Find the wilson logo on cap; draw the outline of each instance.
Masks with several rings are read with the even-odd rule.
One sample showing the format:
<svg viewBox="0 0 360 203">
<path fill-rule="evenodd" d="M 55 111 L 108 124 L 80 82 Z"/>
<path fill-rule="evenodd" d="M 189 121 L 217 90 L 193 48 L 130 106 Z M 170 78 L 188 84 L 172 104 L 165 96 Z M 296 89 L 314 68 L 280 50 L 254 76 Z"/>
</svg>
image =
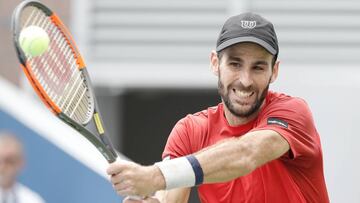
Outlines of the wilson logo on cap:
<svg viewBox="0 0 360 203">
<path fill-rule="evenodd" d="M 247 29 L 251 29 L 255 27 L 256 25 L 256 21 L 248 21 L 242 20 L 241 23 L 241 27 Z"/>
</svg>

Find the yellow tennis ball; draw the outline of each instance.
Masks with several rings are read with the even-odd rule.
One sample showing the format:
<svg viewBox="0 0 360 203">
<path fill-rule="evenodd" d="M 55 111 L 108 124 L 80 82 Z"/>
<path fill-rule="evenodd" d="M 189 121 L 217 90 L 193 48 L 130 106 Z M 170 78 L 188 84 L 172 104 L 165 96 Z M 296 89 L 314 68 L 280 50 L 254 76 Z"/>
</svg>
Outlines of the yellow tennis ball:
<svg viewBox="0 0 360 203">
<path fill-rule="evenodd" d="M 48 48 L 50 40 L 48 35 L 45 30 L 37 26 L 28 26 L 22 30 L 20 34 L 19 39 L 20 46 L 24 52 L 25 53 L 33 57 L 39 56 L 40 55 L 44 53 Z"/>
</svg>

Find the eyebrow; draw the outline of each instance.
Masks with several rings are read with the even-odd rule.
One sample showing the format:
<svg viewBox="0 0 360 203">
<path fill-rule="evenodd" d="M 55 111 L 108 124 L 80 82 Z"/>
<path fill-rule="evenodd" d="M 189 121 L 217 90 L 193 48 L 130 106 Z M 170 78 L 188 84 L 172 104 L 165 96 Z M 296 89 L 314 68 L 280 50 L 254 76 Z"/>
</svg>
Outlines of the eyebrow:
<svg viewBox="0 0 360 203">
<path fill-rule="evenodd" d="M 230 56 L 229 55 L 228 60 L 231 61 L 243 62 L 243 59 L 242 59 L 238 57 Z M 256 61 L 253 65 L 268 65 L 268 62 L 264 60 L 258 60 L 260 61 Z"/>
<path fill-rule="evenodd" d="M 232 56 L 230 56 L 229 55 L 228 60 L 233 61 L 243 62 L 243 60 L 241 58 Z"/>
<path fill-rule="evenodd" d="M 263 60 L 259 61 L 258 61 L 253 64 L 255 65 L 268 65 L 268 62 L 266 61 L 261 61 Z"/>
</svg>

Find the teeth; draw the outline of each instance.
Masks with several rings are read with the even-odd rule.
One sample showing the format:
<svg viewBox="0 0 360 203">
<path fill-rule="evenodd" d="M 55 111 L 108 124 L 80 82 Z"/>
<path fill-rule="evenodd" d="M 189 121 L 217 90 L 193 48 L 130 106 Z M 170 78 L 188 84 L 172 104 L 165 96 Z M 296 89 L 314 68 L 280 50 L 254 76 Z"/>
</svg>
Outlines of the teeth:
<svg viewBox="0 0 360 203">
<path fill-rule="evenodd" d="M 252 92 L 247 92 L 239 90 L 235 90 L 236 95 L 240 97 L 249 97 L 254 93 Z"/>
</svg>

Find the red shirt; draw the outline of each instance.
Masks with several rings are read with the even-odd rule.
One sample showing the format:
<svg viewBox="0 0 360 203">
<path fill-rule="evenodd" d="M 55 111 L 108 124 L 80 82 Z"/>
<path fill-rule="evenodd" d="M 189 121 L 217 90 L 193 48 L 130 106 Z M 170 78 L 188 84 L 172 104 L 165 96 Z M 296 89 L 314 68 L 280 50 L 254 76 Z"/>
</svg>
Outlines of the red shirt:
<svg viewBox="0 0 360 203">
<path fill-rule="evenodd" d="M 323 163 L 322 152 L 319 135 L 315 127 L 311 113 L 306 103 L 301 99 L 269 91 L 263 106 L 257 118 L 243 125 L 234 127 L 229 125 L 224 115 L 222 103 L 215 107 L 211 107 L 206 110 L 187 116 L 179 121 L 173 129 L 169 137 L 163 153 L 163 158 L 170 156 L 172 158 L 183 156 L 194 153 L 223 139 L 234 137 L 239 137 L 250 131 L 267 130 L 274 130 L 283 136 L 288 142 L 290 146 L 290 151 L 281 157 L 266 164 L 258 168 L 249 174 L 225 183 L 205 184 L 198 187 L 199 196 L 202 203 L 281 203 L 325 203 L 329 202 L 323 171 Z"/>
</svg>

